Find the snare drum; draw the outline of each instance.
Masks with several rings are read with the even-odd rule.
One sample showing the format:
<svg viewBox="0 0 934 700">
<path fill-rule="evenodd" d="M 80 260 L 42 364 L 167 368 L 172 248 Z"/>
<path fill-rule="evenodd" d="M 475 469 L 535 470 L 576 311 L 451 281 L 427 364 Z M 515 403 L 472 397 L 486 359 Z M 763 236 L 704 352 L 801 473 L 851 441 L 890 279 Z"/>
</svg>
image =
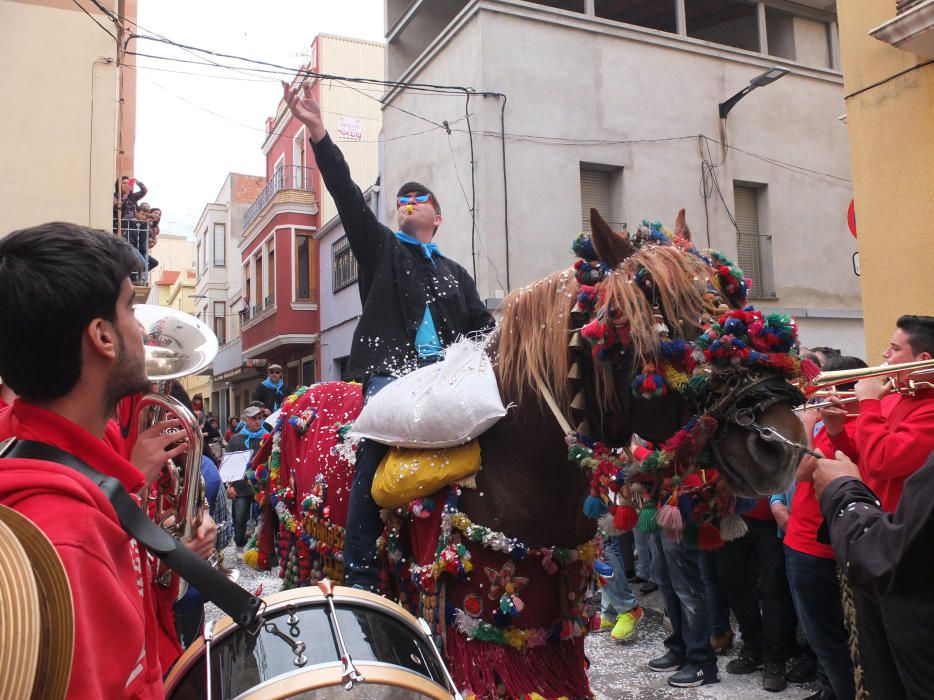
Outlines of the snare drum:
<svg viewBox="0 0 934 700">
<path fill-rule="evenodd" d="M 167 700 L 252 700 L 295 697 L 319 700 L 354 697 L 378 700 L 451 699 L 447 672 L 436 650 L 417 619 L 394 602 L 361 590 L 335 587 L 333 601 L 343 642 L 355 668 L 365 679 L 345 691 L 337 636 L 332 628 L 326 597 L 315 587 L 288 590 L 266 597 L 262 624 L 252 631 L 242 628 L 226 617 L 215 624 L 211 641 L 199 638 L 174 665 L 165 682 Z M 211 690 L 208 694 L 206 661 L 209 657 Z"/>
</svg>

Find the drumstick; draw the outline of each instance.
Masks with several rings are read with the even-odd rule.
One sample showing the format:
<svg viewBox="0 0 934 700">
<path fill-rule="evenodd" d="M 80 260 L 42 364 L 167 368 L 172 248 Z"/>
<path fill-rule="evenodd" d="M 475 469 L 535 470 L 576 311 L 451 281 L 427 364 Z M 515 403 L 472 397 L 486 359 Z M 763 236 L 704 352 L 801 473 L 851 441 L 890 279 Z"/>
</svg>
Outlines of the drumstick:
<svg viewBox="0 0 934 700">
<path fill-rule="evenodd" d="M 345 682 L 344 686 L 345 690 L 351 690 L 355 682 L 362 682 L 366 679 L 354 666 L 351 656 L 346 648 L 333 602 L 333 584 L 329 579 L 325 578 L 319 581 L 317 585 L 324 595 L 329 607 L 329 620 L 343 665 L 342 678 Z"/>
</svg>

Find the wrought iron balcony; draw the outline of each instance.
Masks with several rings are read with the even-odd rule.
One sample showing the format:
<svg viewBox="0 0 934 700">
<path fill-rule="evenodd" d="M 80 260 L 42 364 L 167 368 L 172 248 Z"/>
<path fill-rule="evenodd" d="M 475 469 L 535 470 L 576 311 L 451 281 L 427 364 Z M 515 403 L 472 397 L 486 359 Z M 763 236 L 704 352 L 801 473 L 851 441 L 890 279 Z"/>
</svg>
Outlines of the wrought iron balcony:
<svg viewBox="0 0 934 700">
<path fill-rule="evenodd" d="M 147 287 L 149 283 L 149 273 L 148 269 L 150 234 L 150 222 L 133 219 L 118 221 L 114 217 L 113 224 L 113 230 L 125 240 L 139 253 L 141 265 L 140 273 L 133 273 L 132 280 L 135 287 Z"/>
<path fill-rule="evenodd" d="M 314 194 L 313 168 L 290 165 L 277 168 L 265 187 L 244 215 L 243 222 L 244 232 L 275 197 L 280 192 L 289 190 Z"/>
</svg>

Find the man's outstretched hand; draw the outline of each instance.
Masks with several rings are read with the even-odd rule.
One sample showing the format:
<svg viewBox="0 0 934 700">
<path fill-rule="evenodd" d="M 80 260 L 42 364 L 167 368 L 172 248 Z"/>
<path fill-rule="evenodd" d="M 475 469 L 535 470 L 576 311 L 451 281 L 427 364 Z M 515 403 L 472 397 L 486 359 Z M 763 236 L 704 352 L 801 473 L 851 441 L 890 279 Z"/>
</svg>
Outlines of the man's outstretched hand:
<svg viewBox="0 0 934 700">
<path fill-rule="evenodd" d="M 310 137 L 313 143 L 317 143 L 323 139 L 326 133 L 323 121 L 320 105 L 313 96 L 311 86 L 308 82 L 303 82 L 301 86 L 291 88 L 285 81 L 281 81 L 284 93 L 283 98 L 294 117 L 304 124 L 308 129 Z"/>
</svg>

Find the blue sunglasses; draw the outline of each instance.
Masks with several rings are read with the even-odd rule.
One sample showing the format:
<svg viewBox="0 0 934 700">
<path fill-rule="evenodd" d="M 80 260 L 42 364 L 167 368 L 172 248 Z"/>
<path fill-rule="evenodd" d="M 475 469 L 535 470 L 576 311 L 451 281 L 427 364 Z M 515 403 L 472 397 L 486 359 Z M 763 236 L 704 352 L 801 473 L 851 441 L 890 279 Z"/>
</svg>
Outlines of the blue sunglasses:
<svg viewBox="0 0 934 700">
<path fill-rule="evenodd" d="M 425 203 L 431 200 L 431 196 L 426 194 L 420 194 L 422 195 L 408 196 L 402 196 L 398 197 L 397 201 L 400 206 L 417 203 Z"/>
</svg>

